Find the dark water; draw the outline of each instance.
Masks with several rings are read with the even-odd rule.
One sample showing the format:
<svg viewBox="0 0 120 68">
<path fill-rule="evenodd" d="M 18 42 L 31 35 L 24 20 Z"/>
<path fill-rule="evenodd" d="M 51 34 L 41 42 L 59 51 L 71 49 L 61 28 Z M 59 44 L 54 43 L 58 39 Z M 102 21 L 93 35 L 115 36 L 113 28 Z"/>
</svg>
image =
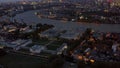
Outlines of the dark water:
<svg viewBox="0 0 120 68">
<path fill-rule="evenodd" d="M 119 32 L 120 34 L 120 24 L 90 24 L 84 23 L 70 22 L 65 22 L 57 20 L 46 19 L 42 19 L 38 18 L 35 14 L 36 11 L 39 11 L 37 10 L 32 10 L 34 11 L 30 11 L 26 12 L 16 15 L 15 19 L 17 19 L 20 23 L 22 18 L 25 22 L 26 23 L 29 25 L 31 24 L 34 25 L 38 23 L 46 24 L 50 24 L 54 25 L 56 29 L 61 29 L 72 30 L 76 31 L 79 30 L 83 30 L 87 28 L 92 28 L 97 31 L 106 32 Z"/>
</svg>

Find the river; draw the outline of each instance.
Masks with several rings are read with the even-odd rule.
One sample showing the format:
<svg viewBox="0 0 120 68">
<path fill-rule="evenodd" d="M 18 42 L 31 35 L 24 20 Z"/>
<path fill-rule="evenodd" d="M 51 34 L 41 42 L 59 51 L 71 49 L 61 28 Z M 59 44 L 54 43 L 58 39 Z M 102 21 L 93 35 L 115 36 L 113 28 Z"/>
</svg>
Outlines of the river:
<svg viewBox="0 0 120 68">
<path fill-rule="evenodd" d="M 116 32 L 120 33 L 120 24 L 96 24 L 92 23 L 92 24 L 87 23 L 83 23 L 71 22 L 64 22 L 59 20 L 55 20 L 47 19 L 39 18 L 39 17 L 35 15 L 35 12 L 39 10 L 31 10 L 33 11 L 29 11 L 22 13 L 18 14 L 13 18 L 15 19 L 20 22 L 21 22 L 21 19 L 23 19 L 25 23 L 27 23 L 29 25 L 36 25 L 38 23 L 46 24 L 50 24 L 54 25 L 56 29 L 60 29 L 71 30 L 83 30 L 87 28 L 92 28 L 97 31 L 104 32 Z"/>
</svg>

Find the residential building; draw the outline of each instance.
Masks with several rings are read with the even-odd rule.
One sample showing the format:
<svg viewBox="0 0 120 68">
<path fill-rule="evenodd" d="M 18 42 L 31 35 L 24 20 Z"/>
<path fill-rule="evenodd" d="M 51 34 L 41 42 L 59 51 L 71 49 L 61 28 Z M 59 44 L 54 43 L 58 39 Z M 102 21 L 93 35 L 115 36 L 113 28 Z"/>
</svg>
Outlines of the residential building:
<svg viewBox="0 0 120 68">
<path fill-rule="evenodd" d="M 32 46 L 29 50 L 31 51 L 29 52 L 35 53 L 39 53 L 47 48 L 43 47 L 45 46 L 39 45 L 36 45 Z"/>
</svg>

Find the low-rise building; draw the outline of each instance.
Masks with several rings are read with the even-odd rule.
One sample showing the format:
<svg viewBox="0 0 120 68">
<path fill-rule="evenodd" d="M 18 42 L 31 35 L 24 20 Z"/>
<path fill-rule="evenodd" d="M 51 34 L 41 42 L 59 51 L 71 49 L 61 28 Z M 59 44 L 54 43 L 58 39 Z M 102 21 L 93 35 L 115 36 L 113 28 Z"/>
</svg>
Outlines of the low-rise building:
<svg viewBox="0 0 120 68">
<path fill-rule="evenodd" d="M 11 48 L 15 50 L 19 50 L 21 47 L 25 47 L 27 45 L 32 43 L 32 40 L 24 40 L 18 39 L 18 40 L 11 42 L 1 41 L 0 44 L 4 46 L 5 47 Z"/>
<path fill-rule="evenodd" d="M 59 47 L 55 49 L 57 50 L 50 50 L 48 49 L 44 50 L 45 52 L 58 55 L 63 53 L 65 49 L 66 50 L 68 47 L 69 46 L 65 43 L 64 43 Z"/>
<path fill-rule="evenodd" d="M 32 46 L 29 50 L 31 51 L 29 52 L 35 53 L 39 53 L 44 50 L 45 50 L 45 47 L 43 46 L 37 45 Z"/>
<path fill-rule="evenodd" d="M 116 52 L 119 45 L 118 43 L 114 43 L 112 46 L 112 49 L 114 53 Z"/>
<path fill-rule="evenodd" d="M 62 54 L 64 50 L 68 48 L 68 47 L 66 43 L 64 43 L 58 48 L 57 48 L 56 52 L 57 56 L 58 54 Z"/>
<path fill-rule="evenodd" d="M 73 40 L 71 39 L 75 40 L 79 39 L 82 34 L 83 33 L 71 31 L 67 31 L 67 32 L 61 35 L 60 38 L 68 39 L 69 40 Z"/>
<path fill-rule="evenodd" d="M 49 30 L 43 32 L 39 34 L 41 36 L 39 37 L 43 37 L 50 38 L 48 39 L 54 38 L 58 36 L 59 36 L 61 31 L 53 29 L 49 29 Z"/>
<path fill-rule="evenodd" d="M 30 27 L 24 27 L 26 28 L 22 28 L 20 29 L 21 33 L 29 33 L 34 31 L 35 30 L 28 28 Z"/>
</svg>

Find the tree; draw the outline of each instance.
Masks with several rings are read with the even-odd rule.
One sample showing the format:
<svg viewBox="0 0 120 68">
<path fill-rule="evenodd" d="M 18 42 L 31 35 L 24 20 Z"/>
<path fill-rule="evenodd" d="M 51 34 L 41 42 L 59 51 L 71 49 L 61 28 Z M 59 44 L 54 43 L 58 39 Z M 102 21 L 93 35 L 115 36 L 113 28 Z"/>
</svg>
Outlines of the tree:
<svg viewBox="0 0 120 68">
<path fill-rule="evenodd" d="M 29 28 L 32 29 L 32 25 L 29 25 Z"/>
<path fill-rule="evenodd" d="M 6 53 L 4 50 L 0 49 L 0 56 L 4 56 Z"/>
</svg>

